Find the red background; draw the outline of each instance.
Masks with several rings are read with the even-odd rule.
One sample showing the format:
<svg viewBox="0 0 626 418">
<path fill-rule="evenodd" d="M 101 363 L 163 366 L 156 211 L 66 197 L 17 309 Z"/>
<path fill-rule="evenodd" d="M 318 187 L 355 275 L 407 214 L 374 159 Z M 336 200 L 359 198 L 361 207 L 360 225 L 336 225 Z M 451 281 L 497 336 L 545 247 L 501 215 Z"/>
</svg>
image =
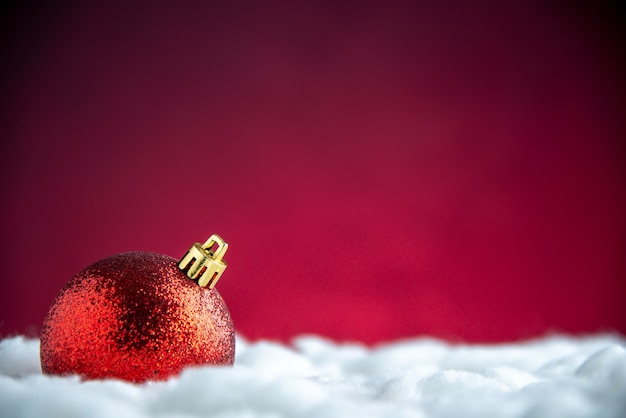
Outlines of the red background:
<svg viewBox="0 0 626 418">
<path fill-rule="evenodd" d="M 436 2 L 437 6 L 408 2 L 198 2 L 113 2 L 12 7 L 3 17 L 2 169 L 0 334 L 36 333 L 55 294 L 71 276 L 98 258 L 129 250 L 150 250 L 180 257 L 192 243 L 219 232 L 229 243 L 228 268 L 218 287 L 228 304 L 238 330 L 248 337 L 286 338 L 308 332 L 372 342 L 408 336 L 427 335 L 465 341 L 502 341 L 554 332 L 626 331 L 625 289 L 624 104 L 622 15 L 607 3 L 591 7 L 569 2 Z"/>
</svg>

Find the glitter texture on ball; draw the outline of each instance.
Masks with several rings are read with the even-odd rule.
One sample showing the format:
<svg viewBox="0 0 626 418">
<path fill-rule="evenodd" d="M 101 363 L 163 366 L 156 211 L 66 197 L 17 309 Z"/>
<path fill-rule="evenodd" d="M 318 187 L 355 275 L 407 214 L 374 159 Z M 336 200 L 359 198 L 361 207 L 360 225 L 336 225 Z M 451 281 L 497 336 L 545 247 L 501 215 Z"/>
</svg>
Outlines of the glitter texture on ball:
<svg viewBox="0 0 626 418">
<path fill-rule="evenodd" d="M 235 346 L 234 330 L 229 311 L 217 290 L 199 286 L 178 268 L 176 259 L 160 254 L 144 252 L 128 252 L 105 258 L 89 266 L 69 281 L 55 299 L 44 321 L 41 337 L 41 365 L 44 373 L 60 375 L 77 374 L 89 379 L 116 378 L 134 382 L 150 380 L 163 380 L 179 373 L 184 367 L 206 365 L 233 365 Z"/>
</svg>

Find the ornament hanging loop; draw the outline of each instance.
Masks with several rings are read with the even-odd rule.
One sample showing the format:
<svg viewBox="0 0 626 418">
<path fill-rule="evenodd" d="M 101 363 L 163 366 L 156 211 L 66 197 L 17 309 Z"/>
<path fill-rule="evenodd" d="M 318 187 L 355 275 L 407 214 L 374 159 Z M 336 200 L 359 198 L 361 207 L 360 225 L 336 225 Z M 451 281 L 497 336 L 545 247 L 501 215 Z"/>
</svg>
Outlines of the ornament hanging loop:
<svg viewBox="0 0 626 418">
<path fill-rule="evenodd" d="M 228 248 L 228 244 L 217 234 L 213 234 L 201 247 L 217 262 L 221 261 Z M 216 247 L 215 251 L 210 251 L 215 247 Z"/>
<path fill-rule="evenodd" d="M 228 248 L 228 244 L 217 234 L 212 234 L 204 244 L 195 243 L 182 258 L 177 266 L 191 279 L 197 282 L 199 286 L 213 288 L 219 279 L 226 267 L 226 262 L 222 259 Z"/>
</svg>

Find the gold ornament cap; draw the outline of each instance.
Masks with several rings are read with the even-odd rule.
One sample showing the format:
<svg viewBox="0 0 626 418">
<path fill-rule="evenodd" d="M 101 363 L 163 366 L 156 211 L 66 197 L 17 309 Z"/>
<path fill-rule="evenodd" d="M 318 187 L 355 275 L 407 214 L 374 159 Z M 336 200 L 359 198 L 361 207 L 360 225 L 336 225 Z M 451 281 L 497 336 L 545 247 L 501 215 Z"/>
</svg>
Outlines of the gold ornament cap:
<svg viewBox="0 0 626 418">
<path fill-rule="evenodd" d="M 228 244 L 217 234 L 212 234 L 204 244 L 195 243 L 182 258 L 178 263 L 178 267 L 191 279 L 197 282 L 199 286 L 213 288 L 226 268 L 227 266 L 224 260 L 222 259 L 228 248 Z"/>
</svg>

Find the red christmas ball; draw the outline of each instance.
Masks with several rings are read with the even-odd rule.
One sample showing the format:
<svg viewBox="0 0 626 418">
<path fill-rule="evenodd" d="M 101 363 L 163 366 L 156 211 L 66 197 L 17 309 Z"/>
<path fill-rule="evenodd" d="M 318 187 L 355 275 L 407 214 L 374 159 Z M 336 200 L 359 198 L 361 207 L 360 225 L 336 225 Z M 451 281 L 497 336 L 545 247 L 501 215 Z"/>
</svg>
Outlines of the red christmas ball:
<svg viewBox="0 0 626 418">
<path fill-rule="evenodd" d="M 168 256 L 145 252 L 129 252 L 102 259 L 89 266 L 70 280 L 55 299 L 44 321 L 41 337 L 41 363 L 43 372 L 49 374 L 79 374 L 86 378 L 117 378 L 135 382 L 150 380 L 162 380 L 178 373 L 187 366 L 208 365 L 233 365 L 235 347 L 234 330 L 229 311 L 217 290 L 201 286 L 180 269 L 178 260 Z M 195 258 L 186 268 L 193 267 Z M 214 256 L 206 250 L 207 256 Z M 214 280 L 219 273 L 213 273 Z"/>
</svg>

